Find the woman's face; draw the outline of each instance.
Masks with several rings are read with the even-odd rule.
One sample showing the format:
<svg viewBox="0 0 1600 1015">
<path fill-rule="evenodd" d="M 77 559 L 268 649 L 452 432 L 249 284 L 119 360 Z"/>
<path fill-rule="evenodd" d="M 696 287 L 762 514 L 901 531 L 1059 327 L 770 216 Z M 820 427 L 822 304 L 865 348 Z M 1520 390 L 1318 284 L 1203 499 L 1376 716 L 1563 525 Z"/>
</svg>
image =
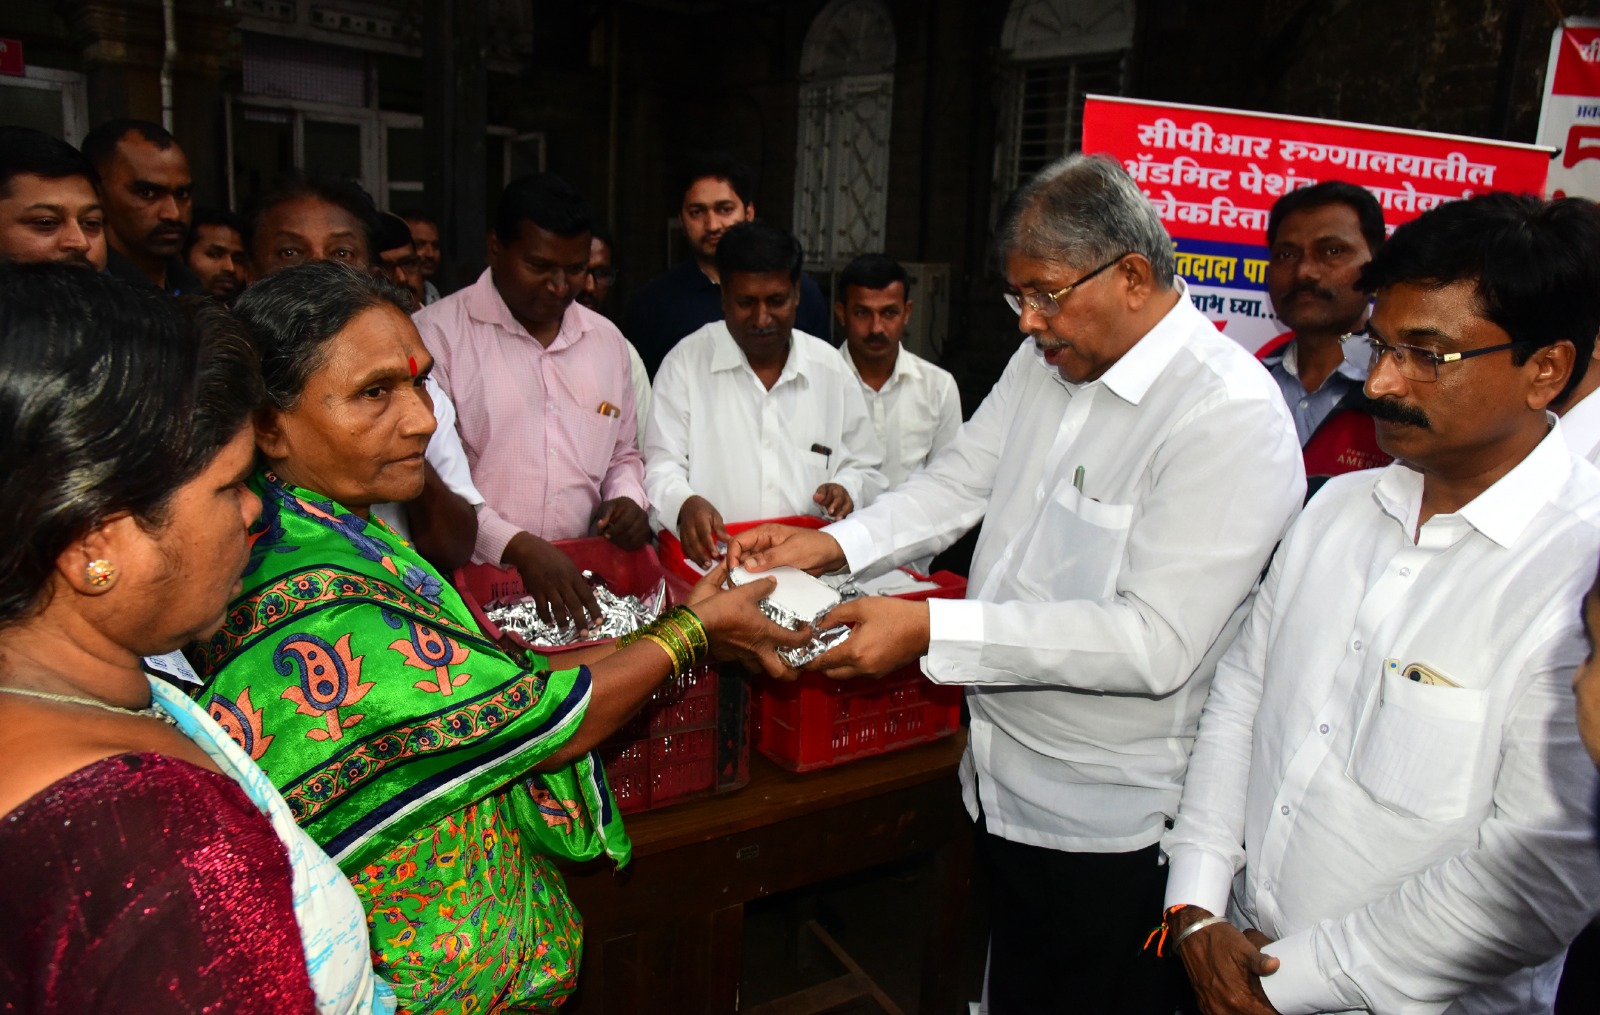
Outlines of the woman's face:
<svg viewBox="0 0 1600 1015">
<path fill-rule="evenodd" d="M 255 446 L 251 429 L 244 426 L 198 475 L 176 490 L 154 528 L 125 517 L 113 524 L 111 559 L 123 575 L 105 601 L 117 622 L 128 625 L 121 641 L 142 654 L 158 654 L 210 636 L 220 627 L 230 600 L 241 591 L 241 578 L 249 556 L 248 530 L 262 511 L 259 499 L 245 484 L 254 467 Z"/>
<path fill-rule="evenodd" d="M 432 403 L 423 382 L 433 363 L 408 315 L 388 305 L 364 310 L 323 346 L 323 364 L 310 376 L 294 410 L 272 412 L 257 426 L 257 444 L 273 469 L 284 481 L 324 495 L 364 517 L 370 504 L 412 500 L 423 491 L 424 453 L 435 426 Z"/>
<path fill-rule="evenodd" d="M 1574 678 L 1574 687 L 1580 732 L 1593 760 L 1600 767 L 1600 666 L 1596 660 L 1596 639 L 1600 637 L 1600 583 L 1586 595 L 1583 604 L 1583 621 L 1590 649 L 1589 656 L 1579 666 Z"/>
</svg>

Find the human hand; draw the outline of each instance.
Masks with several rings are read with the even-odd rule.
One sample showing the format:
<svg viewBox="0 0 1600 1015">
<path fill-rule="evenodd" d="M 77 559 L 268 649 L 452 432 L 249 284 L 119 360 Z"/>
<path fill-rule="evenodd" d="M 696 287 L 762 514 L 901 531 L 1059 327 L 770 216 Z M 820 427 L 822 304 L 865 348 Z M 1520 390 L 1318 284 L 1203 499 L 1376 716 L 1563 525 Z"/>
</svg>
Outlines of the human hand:
<svg viewBox="0 0 1600 1015">
<path fill-rule="evenodd" d="M 1242 932 L 1228 923 L 1219 923 L 1199 930 L 1185 939 L 1178 949 L 1201 1011 L 1206 1015 L 1276 1015 L 1276 1010 L 1267 998 L 1259 980 L 1279 969 L 1279 959 L 1260 952 L 1260 947 L 1272 942 L 1258 930 L 1250 929 Z M 1178 934 L 1189 925 L 1212 914 L 1192 905 L 1177 914 L 1173 933 Z"/>
<path fill-rule="evenodd" d="M 776 588 L 776 579 L 766 578 L 729 590 L 718 591 L 695 604 L 692 609 L 705 629 L 713 652 L 719 658 L 751 659 L 771 676 L 780 679 L 794 679 L 798 673 L 777 655 L 777 648 L 798 648 L 809 642 L 813 633 L 808 625 L 795 632 L 776 624 L 761 611 L 758 603 Z"/>
<path fill-rule="evenodd" d="M 810 663 L 806 668 L 834 679 L 862 676 L 881 676 L 911 663 L 927 652 L 930 635 L 929 610 L 926 602 L 913 602 L 881 596 L 870 596 L 841 603 L 827 614 L 824 622 L 828 628 L 846 624 L 853 627 L 847 639 Z"/>
<path fill-rule="evenodd" d="M 710 566 L 716 559 L 716 549 L 718 542 L 729 543 L 730 538 L 726 530 L 722 516 L 710 502 L 703 497 L 696 495 L 686 500 L 681 509 L 677 520 L 679 538 L 685 554 L 689 559 L 703 566 Z"/>
<path fill-rule="evenodd" d="M 595 526 L 597 532 L 624 550 L 630 551 L 637 550 L 650 540 L 651 534 L 647 512 L 631 497 L 622 496 L 602 502 L 597 508 Z"/>
<path fill-rule="evenodd" d="M 842 549 L 834 538 L 817 530 L 774 524 L 765 524 L 745 531 L 729 540 L 727 560 L 729 567 L 743 566 L 749 571 L 758 571 L 781 565 L 793 566 L 814 574 L 819 574 L 837 570 L 846 564 Z"/>
<path fill-rule="evenodd" d="M 718 563 L 692 587 L 685 600 L 685 604 L 692 607 L 724 590 L 727 585 L 729 568 L 725 560 Z"/>
<path fill-rule="evenodd" d="M 844 518 L 853 511 L 853 501 L 847 490 L 841 484 L 829 482 L 819 485 L 812 498 L 822 509 L 827 516 L 834 519 Z"/>
<path fill-rule="evenodd" d="M 575 563 L 551 543 L 525 532 L 519 532 L 506 546 L 502 560 L 516 569 L 522 579 L 526 594 L 534 601 L 541 619 L 550 624 L 574 623 L 582 631 L 603 619 L 592 588 Z"/>
</svg>

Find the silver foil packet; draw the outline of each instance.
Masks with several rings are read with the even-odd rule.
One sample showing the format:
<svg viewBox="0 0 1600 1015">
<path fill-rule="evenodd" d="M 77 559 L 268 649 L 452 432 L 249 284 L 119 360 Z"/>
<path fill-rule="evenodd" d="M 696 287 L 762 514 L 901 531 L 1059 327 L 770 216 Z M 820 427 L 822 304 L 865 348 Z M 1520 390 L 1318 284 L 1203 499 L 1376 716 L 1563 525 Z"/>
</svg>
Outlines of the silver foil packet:
<svg viewBox="0 0 1600 1015">
<path fill-rule="evenodd" d="M 615 638 L 635 631 L 658 618 L 666 607 L 668 598 L 666 580 L 662 579 L 653 591 L 642 597 L 615 594 L 594 572 L 584 571 L 583 576 L 590 584 L 602 613 L 601 622 L 586 629 L 580 629 L 570 621 L 555 625 L 548 624 L 540 617 L 532 599 L 500 600 L 487 605 L 485 612 L 488 619 L 505 631 L 513 632 L 533 646 L 544 647 L 561 647 L 584 641 Z"/>
<path fill-rule="evenodd" d="M 767 577 L 777 578 L 778 587 L 758 604 L 762 612 L 775 623 L 790 630 L 798 630 L 808 625 L 814 629 L 814 636 L 806 645 L 791 649 L 778 649 L 778 656 L 798 670 L 849 638 L 849 628 L 844 626 L 822 628 L 823 620 L 839 602 L 859 597 L 862 593 L 847 579 L 838 583 L 818 579 L 792 568 L 781 567 L 753 575 L 736 567 L 729 578 L 736 585 Z"/>
</svg>

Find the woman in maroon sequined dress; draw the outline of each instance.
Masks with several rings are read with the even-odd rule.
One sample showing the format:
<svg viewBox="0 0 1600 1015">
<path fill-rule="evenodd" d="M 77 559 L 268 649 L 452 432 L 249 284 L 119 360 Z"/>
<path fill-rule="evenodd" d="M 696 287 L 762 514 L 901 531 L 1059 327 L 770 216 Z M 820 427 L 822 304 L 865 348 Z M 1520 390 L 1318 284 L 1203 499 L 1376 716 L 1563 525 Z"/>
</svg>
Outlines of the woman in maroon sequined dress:
<svg viewBox="0 0 1600 1015">
<path fill-rule="evenodd" d="M 254 459 L 250 434 L 243 428 L 261 392 L 252 352 L 234 336 L 203 338 L 168 304 L 79 267 L 35 265 L 0 270 L 0 612 L 0 851 L 0 1012 L 313 1012 L 318 1009 L 294 907 L 290 855 L 265 815 L 201 748 L 155 709 L 141 656 L 170 651 L 217 628 L 247 556 L 246 531 L 260 507 L 241 487 Z"/>
</svg>

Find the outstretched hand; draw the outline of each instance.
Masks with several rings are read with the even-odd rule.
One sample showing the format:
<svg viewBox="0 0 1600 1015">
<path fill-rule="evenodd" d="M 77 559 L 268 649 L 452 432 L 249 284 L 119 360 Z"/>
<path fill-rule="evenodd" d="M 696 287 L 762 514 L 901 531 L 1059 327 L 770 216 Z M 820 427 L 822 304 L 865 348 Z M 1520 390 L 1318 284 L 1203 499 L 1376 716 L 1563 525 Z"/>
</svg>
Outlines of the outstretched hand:
<svg viewBox="0 0 1600 1015">
<path fill-rule="evenodd" d="M 881 596 L 870 596 L 844 602 L 829 612 L 823 622 L 825 626 L 851 625 L 852 631 L 847 639 L 807 665 L 806 669 L 837 679 L 865 676 L 881 676 L 911 663 L 926 653 L 930 638 L 929 609 L 926 602 L 913 602 Z"/>
<path fill-rule="evenodd" d="M 761 611 L 758 604 L 776 588 L 776 579 L 766 578 L 729 590 L 710 589 L 710 594 L 693 603 L 693 610 L 705 628 L 714 656 L 745 661 L 753 659 L 765 672 L 777 679 L 794 679 L 796 672 L 776 654 L 778 648 L 798 648 L 809 642 L 813 633 L 808 626 L 795 632 L 776 624 Z M 702 590 L 710 579 L 709 575 L 695 589 Z"/>
<path fill-rule="evenodd" d="M 751 572 L 766 570 L 783 564 L 817 574 L 838 570 L 846 564 L 842 549 L 834 538 L 818 530 L 768 523 L 742 532 L 728 540 L 728 567 L 743 566 Z"/>
</svg>

